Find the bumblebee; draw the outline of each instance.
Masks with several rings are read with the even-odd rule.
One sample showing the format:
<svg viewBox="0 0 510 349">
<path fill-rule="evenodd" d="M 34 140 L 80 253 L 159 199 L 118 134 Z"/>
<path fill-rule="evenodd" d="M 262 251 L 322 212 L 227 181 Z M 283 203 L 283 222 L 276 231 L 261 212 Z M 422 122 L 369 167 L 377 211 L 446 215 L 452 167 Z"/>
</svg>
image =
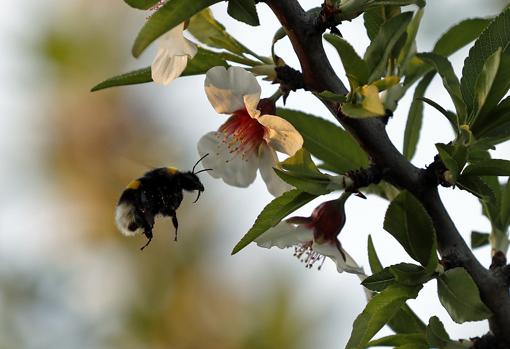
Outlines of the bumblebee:
<svg viewBox="0 0 510 349">
<path fill-rule="evenodd" d="M 193 202 L 197 202 L 204 188 L 197 175 L 200 172 L 211 170 L 206 168 L 195 173 L 195 169 L 199 162 L 209 154 L 207 154 L 198 160 L 191 171 L 187 172 L 181 172 L 175 168 L 169 167 L 157 168 L 146 173 L 141 177 L 131 182 L 122 193 L 117 204 L 116 209 L 115 218 L 116 224 L 121 233 L 127 236 L 133 236 L 139 233 L 143 233 L 147 237 L 148 241 L 141 249 L 142 251 L 151 242 L 153 235 L 152 231 L 156 217 L 171 217 L 173 225 L 175 229 L 175 241 L 177 241 L 178 219 L 177 221 L 176 211 L 179 207 L 183 198 L 183 190 L 190 191 L 198 191 L 197 199 Z"/>
</svg>

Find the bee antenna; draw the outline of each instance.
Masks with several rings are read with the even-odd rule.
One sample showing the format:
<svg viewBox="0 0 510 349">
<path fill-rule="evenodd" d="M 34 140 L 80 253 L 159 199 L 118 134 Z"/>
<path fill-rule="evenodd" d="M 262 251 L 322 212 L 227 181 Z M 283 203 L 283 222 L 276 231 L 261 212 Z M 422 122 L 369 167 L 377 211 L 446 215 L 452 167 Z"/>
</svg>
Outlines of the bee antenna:
<svg viewBox="0 0 510 349">
<path fill-rule="evenodd" d="M 196 174 L 207 171 L 211 171 L 214 169 L 210 168 L 206 168 L 208 169 L 203 169 L 194 173 L 195 174 Z"/>
<path fill-rule="evenodd" d="M 201 192 L 202 191 L 198 191 L 198 194 L 196 200 L 192 203 L 196 203 L 198 200 L 200 196 Z"/>
<path fill-rule="evenodd" d="M 199 159 L 195 164 L 192 169 L 192 173 L 195 173 L 195 169 L 198 164 L 206 157 L 210 154 L 208 153 L 207 153 Z"/>
</svg>

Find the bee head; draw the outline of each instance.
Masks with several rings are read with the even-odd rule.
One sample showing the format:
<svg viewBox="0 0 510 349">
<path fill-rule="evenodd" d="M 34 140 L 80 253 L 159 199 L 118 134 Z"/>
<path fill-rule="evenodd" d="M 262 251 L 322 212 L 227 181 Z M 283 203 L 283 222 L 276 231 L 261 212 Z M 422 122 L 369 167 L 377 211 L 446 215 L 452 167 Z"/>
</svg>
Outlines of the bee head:
<svg viewBox="0 0 510 349">
<path fill-rule="evenodd" d="M 181 185 L 184 190 L 191 191 L 198 190 L 196 191 L 202 192 L 204 191 L 204 187 L 200 180 L 196 174 L 192 172 L 183 172 L 185 173 L 181 173 L 180 179 Z"/>
</svg>

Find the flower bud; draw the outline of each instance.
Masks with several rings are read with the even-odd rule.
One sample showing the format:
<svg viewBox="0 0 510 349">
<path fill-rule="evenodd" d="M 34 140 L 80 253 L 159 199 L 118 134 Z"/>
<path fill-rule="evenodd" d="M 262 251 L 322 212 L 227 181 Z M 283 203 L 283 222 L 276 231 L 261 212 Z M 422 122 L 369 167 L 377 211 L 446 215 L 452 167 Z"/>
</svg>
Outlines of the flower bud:
<svg viewBox="0 0 510 349">
<path fill-rule="evenodd" d="M 339 234 L 346 222 L 345 209 L 344 211 L 345 199 L 341 199 L 324 202 L 314 209 L 311 216 L 312 221 L 311 226 L 313 229 L 315 241 L 322 243 L 327 241 L 332 242 L 336 242 Z"/>
</svg>

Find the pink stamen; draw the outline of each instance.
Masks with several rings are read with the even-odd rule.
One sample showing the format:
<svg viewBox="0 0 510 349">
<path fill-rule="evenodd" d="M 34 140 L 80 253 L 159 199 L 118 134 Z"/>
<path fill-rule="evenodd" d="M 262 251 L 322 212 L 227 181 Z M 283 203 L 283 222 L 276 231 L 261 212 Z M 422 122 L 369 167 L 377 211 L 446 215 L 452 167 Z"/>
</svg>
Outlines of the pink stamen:
<svg viewBox="0 0 510 349">
<path fill-rule="evenodd" d="M 260 144 L 264 141 L 264 136 L 267 131 L 265 127 L 249 115 L 246 109 L 242 109 L 233 113 L 233 115 L 221 126 L 219 130 L 224 136 L 221 143 L 226 143 L 230 153 L 235 156 L 241 154 L 242 158 L 246 159 L 249 153 L 257 149 Z"/>
</svg>

